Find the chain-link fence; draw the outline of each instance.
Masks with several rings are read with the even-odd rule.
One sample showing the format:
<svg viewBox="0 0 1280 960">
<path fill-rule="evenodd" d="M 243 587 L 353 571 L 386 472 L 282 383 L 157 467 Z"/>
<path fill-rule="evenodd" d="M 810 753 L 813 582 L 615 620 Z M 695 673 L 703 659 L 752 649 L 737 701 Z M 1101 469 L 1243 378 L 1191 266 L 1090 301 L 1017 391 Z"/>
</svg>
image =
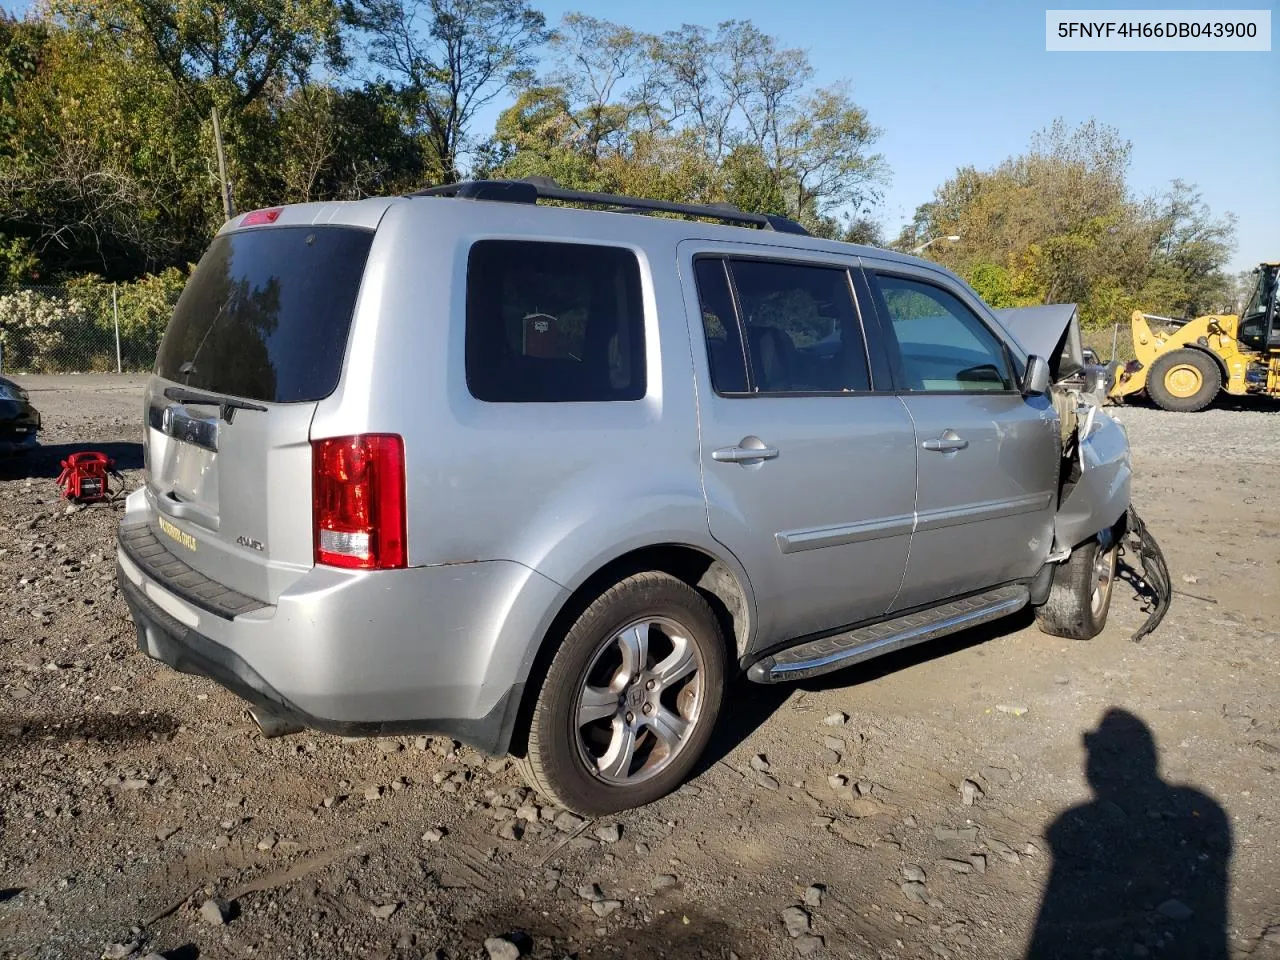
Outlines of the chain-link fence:
<svg viewBox="0 0 1280 960">
<path fill-rule="evenodd" d="M 152 369 L 158 346 L 181 289 L 180 283 L 164 282 L 155 277 L 132 283 L 87 282 L 63 286 L 25 286 L 0 289 L 0 373 L 22 372 L 43 373 L 66 372 L 143 372 Z"/>
</svg>

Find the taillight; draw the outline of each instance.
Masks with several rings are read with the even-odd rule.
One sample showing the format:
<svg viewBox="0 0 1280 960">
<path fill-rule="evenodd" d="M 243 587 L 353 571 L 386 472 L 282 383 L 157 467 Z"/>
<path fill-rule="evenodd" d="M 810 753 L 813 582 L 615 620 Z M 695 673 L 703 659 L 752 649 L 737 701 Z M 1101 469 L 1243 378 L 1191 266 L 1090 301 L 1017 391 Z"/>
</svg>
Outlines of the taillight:
<svg viewBox="0 0 1280 960">
<path fill-rule="evenodd" d="M 281 213 L 283 208 L 271 208 L 267 209 L 260 209 L 247 213 L 242 220 L 240 226 L 245 226 L 271 224 L 275 223 Z"/>
<path fill-rule="evenodd" d="M 402 437 L 389 434 L 366 434 L 313 441 L 313 508 L 316 563 L 355 569 L 385 569 L 406 567 L 407 560 L 405 521 L 405 469 Z"/>
</svg>

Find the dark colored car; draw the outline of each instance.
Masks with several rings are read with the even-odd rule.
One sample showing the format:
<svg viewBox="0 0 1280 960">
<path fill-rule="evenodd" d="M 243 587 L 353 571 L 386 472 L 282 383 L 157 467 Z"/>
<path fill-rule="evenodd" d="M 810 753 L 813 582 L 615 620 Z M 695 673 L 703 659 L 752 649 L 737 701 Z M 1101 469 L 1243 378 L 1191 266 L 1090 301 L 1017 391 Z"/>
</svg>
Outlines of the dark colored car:
<svg viewBox="0 0 1280 960">
<path fill-rule="evenodd" d="M 40 414 L 29 402 L 28 393 L 16 383 L 4 377 L 0 377 L 0 456 L 24 452 L 35 448 L 41 424 Z"/>
</svg>

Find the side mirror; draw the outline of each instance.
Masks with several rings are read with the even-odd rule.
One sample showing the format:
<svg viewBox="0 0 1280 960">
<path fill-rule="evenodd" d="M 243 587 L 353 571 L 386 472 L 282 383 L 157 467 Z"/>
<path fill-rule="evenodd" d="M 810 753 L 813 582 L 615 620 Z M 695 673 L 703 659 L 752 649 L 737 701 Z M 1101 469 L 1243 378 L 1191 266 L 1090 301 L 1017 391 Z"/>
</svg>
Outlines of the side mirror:
<svg viewBox="0 0 1280 960">
<path fill-rule="evenodd" d="M 1020 390 L 1023 396 L 1035 396 L 1044 394 L 1050 386 L 1050 372 L 1048 362 L 1042 357 L 1038 355 L 1030 355 L 1028 359 L 1021 383 Z"/>
</svg>

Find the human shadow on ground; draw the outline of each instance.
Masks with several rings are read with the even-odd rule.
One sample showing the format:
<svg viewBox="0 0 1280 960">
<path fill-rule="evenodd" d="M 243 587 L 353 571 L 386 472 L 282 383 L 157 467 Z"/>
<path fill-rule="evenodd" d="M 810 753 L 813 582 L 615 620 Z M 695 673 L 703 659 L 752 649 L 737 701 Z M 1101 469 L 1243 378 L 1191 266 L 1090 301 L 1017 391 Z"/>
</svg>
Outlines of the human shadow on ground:
<svg viewBox="0 0 1280 960">
<path fill-rule="evenodd" d="M 1227 900 L 1232 838 L 1227 814 L 1211 797 L 1191 787 L 1166 783 L 1160 777 L 1155 739 L 1143 720 L 1124 709 L 1111 708 L 1096 729 L 1084 734 L 1085 770 L 1095 798 L 1061 814 L 1047 831 L 1053 861 L 1026 960 L 1091 960 L 1095 958 L 1147 956 L 1222 960 L 1228 959 Z"/>
</svg>

